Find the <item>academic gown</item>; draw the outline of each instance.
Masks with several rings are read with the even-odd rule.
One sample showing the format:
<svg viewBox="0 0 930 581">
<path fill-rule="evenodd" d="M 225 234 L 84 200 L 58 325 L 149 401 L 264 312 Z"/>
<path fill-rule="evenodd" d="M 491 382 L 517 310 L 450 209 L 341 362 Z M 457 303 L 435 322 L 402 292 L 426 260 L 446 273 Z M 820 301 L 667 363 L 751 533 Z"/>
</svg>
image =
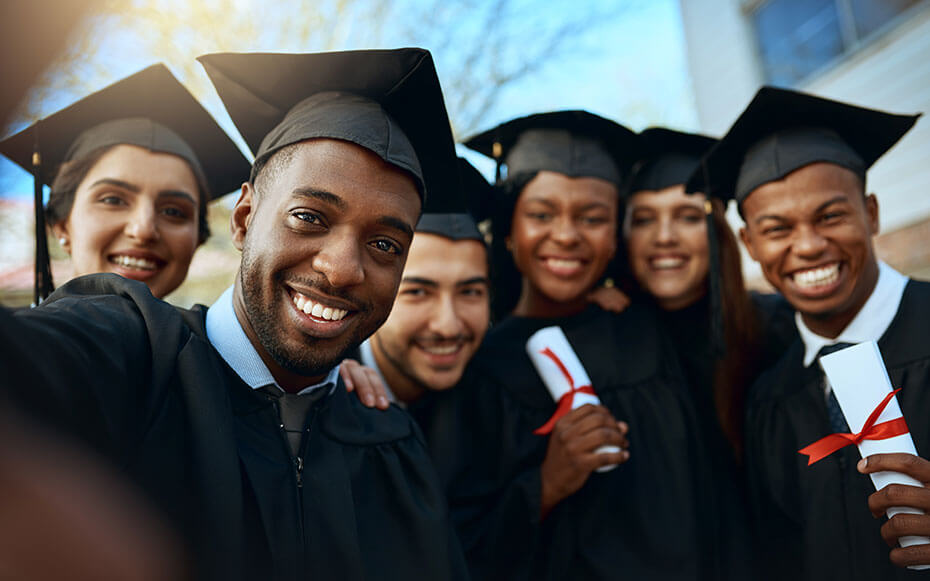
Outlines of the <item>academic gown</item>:
<svg viewBox="0 0 930 581">
<path fill-rule="evenodd" d="M 16 314 L 0 307 L 0 356 L 5 371 L 1 385 L 22 403 L 54 423 L 78 433 L 122 468 L 187 537 L 199 579 L 463 579 L 468 575 L 449 522 L 445 500 L 418 430 L 410 417 L 394 406 L 386 412 L 365 408 L 340 384 L 309 411 L 300 457 L 303 467 L 298 474 L 272 398 L 247 386 L 212 348 L 205 331 L 206 308 L 180 309 L 153 298 L 145 285 L 112 275 L 95 275 L 78 279 L 57 290 L 41 307 Z"/>
<path fill-rule="evenodd" d="M 474 579 L 715 579 L 720 557 L 715 544 L 715 509 L 710 477 L 692 402 L 669 341 L 659 331 L 654 311 L 635 304 L 620 314 L 607 313 L 593 306 L 577 316 L 552 319 L 507 318 L 492 329 L 472 363 L 462 384 L 453 389 L 459 416 L 445 425 L 455 426 L 456 434 L 446 439 L 456 451 L 437 463 L 445 476 L 451 509 Z M 534 331 L 550 325 L 560 326 L 585 367 L 602 402 L 617 419 L 628 422 L 631 460 L 609 472 L 592 474 L 581 489 L 558 504 L 542 521 L 540 517 L 540 467 L 547 449 L 548 437 L 532 434 L 555 412 L 555 404 L 525 352 L 525 342 Z"/>
<path fill-rule="evenodd" d="M 776 366 L 763 375 L 753 388 L 747 421 L 747 463 L 760 559 L 759 575 L 773 579 L 862 580 L 926 578 L 926 574 L 893 567 L 888 558 L 889 549 L 879 533 L 885 518 L 874 519 L 868 509 L 867 498 L 875 489 L 869 476 L 860 474 L 855 468 L 860 456 L 855 446 L 846 447 L 811 466 L 798 450 L 830 433 L 821 370 L 816 362 L 806 369 L 803 365 L 804 347 L 799 337 Z M 903 388 L 897 397 L 919 454 L 926 458 L 930 452 L 930 331 L 930 283 L 909 280 L 896 316 L 878 343 L 894 388 Z"/>
</svg>

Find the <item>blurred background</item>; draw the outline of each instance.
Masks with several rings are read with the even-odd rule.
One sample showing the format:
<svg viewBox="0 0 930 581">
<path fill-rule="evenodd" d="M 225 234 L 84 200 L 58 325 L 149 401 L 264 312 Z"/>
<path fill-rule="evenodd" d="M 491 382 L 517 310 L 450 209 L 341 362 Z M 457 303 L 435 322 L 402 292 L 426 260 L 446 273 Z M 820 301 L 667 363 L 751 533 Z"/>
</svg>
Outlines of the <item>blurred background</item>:
<svg viewBox="0 0 930 581">
<path fill-rule="evenodd" d="M 540 0 L 99 0 L 89 7 L 66 40 L 65 47 L 30 90 L 2 135 L 9 135 L 99 89 L 158 61 L 167 65 L 247 152 L 195 56 L 222 51 L 312 52 L 326 50 L 423 46 L 433 52 L 456 137 L 460 140 L 509 118 L 547 110 L 584 108 L 639 130 L 654 124 L 720 136 L 763 83 L 791 87 L 850 102 L 900 113 L 930 112 L 930 0 L 598 0 L 557 3 Z M 869 190 L 879 194 L 882 231 L 877 243 L 882 258 L 909 275 L 930 279 L 930 196 L 923 191 L 930 182 L 930 121 L 924 119 L 869 172 Z M 7 159 L 0 157 L 0 301 L 9 306 L 30 303 L 34 236 L 31 176 Z M 236 193 L 215 201 L 209 210 L 213 236 L 198 250 L 186 282 L 167 299 L 181 306 L 212 302 L 232 280 L 239 258 L 228 239 L 228 218 Z M 70 277 L 68 258 L 51 239 L 54 280 L 63 281 Z M 494 172 L 492 162 L 461 149 L 488 177 Z M 758 271 L 747 257 L 745 271 L 753 287 L 765 287 Z M 34 0 L 52 10 L 78 0 Z M 0 3 L 2 20 L 21 3 Z"/>
</svg>

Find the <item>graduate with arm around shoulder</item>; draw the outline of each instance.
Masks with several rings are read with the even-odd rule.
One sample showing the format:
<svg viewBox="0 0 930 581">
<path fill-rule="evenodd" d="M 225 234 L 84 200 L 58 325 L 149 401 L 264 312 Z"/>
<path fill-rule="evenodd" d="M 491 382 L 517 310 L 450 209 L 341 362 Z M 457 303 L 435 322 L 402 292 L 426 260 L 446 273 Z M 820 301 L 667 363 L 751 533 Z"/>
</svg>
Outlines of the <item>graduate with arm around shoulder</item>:
<svg viewBox="0 0 930 581">
<path fill-rule="evenodd" d="M 735 198 L 745 223 L 739 235 L 769 281 L 793 305 L 799 337 L 787 350 L 781 360 L 758 380 L 750 396 L 746 428 L 746 456 L 754 524 L 759 545 L 760 573 L 772 579 L 909 579 L 921 575 L 902 566 L 930 562 L 928 545 L 889 549 L 900 536 L 930 533 L 930 516 L 901 514 L 882 524 L 884 509 L 894 505 L 923 509 L 930 507 L 930 491 L 924 487 L 892 485 L 877 493 L 866 472 L 897 470 L 926 483 L 930 462 L 913 455 L 878 455 L 859 465 L 859 452 L 850 445 L 810 465 L 799 450 L 831 433 L 851 431 L 817 361 L 819 357 L 849 344 L 877 341 L 893 386 L 902 390 L 896 395 L 919 454 L 929 453 L 930 431 L 926 411 L 930 405 L 930 348 L 925 325 L 930 307 L 930 285 L 904 277 L 877 258 L 872 237 L 878 233 L 878 199 L 866 189 L 866 171 L 912 127 L 918 116 L 895 115 L 788 90 L 763 87 L 718 145 L 706 156 L 687 188 Z"/>
<path fill-rule="evenodd" d="M 608 313 L 588 302 L 588 294 L 601 278 L 617 247 L 619 185 L 628 169 L 633 133 L 616 123 L 582 111 L 566 111 L 519 118 L 471 139 L 467 145 L 506 164 L 507 174 L 499 188 L 493 228 L 492 271 L 497 308 L 509 314 L 493 326 L 460 385 L 453 390 L 459 402 L 458 448 L 441 471 L 452 475 L 446 490 L 472 575 L 484 579 L 612 579 L 617 578 L 692 579 L 713 578 L 713 536 L 705 533 L 713 517 L 706 467 L 694 438 L 697 428 L 695 413 L 671 345 L 658 329 L 654 311 L 636 304 L 619 314 Z M 587 405 L 553 418 L 556 405 L 526 353 L 526 341 L 537 329 L 559 325 L 588 373 L 602 405 Z M 555 423 L 550 433 L 533 433 L 551 420 Z M 596 453 L 604 445 L 619 446 L 620 452 Z M 596 471 L 614 463 L 620 466 L 605 472 Z"/>
</svg>

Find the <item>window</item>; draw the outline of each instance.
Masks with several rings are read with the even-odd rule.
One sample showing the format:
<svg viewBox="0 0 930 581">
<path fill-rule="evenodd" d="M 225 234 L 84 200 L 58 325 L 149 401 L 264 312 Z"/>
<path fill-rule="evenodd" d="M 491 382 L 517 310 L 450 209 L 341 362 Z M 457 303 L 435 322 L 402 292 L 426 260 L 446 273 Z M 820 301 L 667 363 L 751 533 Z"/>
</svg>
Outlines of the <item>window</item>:
<svg viewBox="0 0 930 581">
<path fill-rule="evenodd" d="M 793 86 L 817 70 L 839 57 L 860 48 L 868 38 L 901 13 L 924 0 L 769 0 L 755 3 L 750 15 L 756 33 L 765 75 L 769 83 L 784 86 Z"/>
</svg>

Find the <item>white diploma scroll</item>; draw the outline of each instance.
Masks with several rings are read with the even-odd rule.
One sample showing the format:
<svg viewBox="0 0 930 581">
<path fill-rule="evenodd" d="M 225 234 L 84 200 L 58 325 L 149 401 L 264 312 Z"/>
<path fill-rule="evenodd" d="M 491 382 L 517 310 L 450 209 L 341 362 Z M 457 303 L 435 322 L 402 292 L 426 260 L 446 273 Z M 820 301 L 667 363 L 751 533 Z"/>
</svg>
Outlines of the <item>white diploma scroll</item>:
<svg viewBox="0 0 930 581">
<path fill-rule="evenodd" d="M 820 361 L 852 433 L 859 433 L 872 413 L 893 388 L 878 347 L 874 340 L 853 346 L 821 357 Z M 861 457 L 883 453 L 905 453 L 918 455 L 909 432 L 883 440 L 863 440 L 858 445 Z M 911 477 L 901 473 L 885 471 L 869 474 L 877 491 L 893 483 L 922 487 L 922 483 Z M 900 418 L 903 414 L 894 396 L 877 419 L 876 424 Z M 930 538 L 918 536 L 900 537 L 899 542 L 902 547 L 930 543 Z M 900 513 L 924 514 L 922 510 L 906 507 L 892 507 L 886 511 L 889 518 Z M 914 569 L 929 569 L 930 565 L 910 567 Z"/>
<path fill-rule="evenodd" d="M 560 327 L 552 326 L 540 329 L 529 338 L 526 344 L 527 353 L 543 382 L 556 402 L 574 389 L 584 386 L 591 386 L 591 380 Z M 600 399 L 592 393 L 576 392 L 571 394 L 571 410 L 587 404 L 600 405 Z M 615 453 L 620 451 L 620 447 L 609 445 L 598 447 L 597 453 Z M 616 468 L 616 463 L 597 468 L 597 472 L 606 472 Z M 563 365 L 564 371 L 554 359 L 553 355 Z"/>
</svg>

